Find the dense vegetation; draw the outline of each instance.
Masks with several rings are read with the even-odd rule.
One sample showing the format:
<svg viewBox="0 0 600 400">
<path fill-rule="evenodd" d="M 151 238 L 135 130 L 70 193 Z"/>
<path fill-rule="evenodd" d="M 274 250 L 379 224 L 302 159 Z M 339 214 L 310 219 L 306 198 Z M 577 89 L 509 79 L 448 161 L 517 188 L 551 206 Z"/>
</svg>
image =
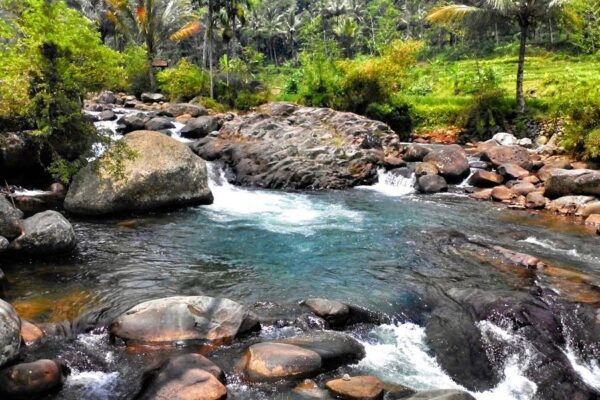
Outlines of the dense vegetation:
<svg viewBox="0 0 600 400">
<path fill-rule="evenodd" d="M 568 149 L 592 158 L 600 156 L 600 53 L 600 0 L 545 1 L 503 0 L 464 0 L 455 4 L 437 0 L 70 0 L 0 0 L 0 46 L 4 55 L 0 61 L 0 130 L 29 129 L 46 141 L 54 168 L 63 175 L 86 157 L 83 150 L 96 137 L 80 112 L 83 98 L 90 92 L 109 89 L 138 94 L 144 91 L 159 90 L 175 101 L 202 101 L 220 109 L 246 110 L 269 100 L 281 99 L 359 113 L 388 123 L 399 132 L 460 131 L 467 138 L 483 139 L 500 130 L 509 130 L 521 136 L 534 136 L 543 121 L 560 121 L 566 133 L 562 143 Z M 159 72 L 151 66 L 156 58 L 168 60 L 169 68 Z"/>
</svg>

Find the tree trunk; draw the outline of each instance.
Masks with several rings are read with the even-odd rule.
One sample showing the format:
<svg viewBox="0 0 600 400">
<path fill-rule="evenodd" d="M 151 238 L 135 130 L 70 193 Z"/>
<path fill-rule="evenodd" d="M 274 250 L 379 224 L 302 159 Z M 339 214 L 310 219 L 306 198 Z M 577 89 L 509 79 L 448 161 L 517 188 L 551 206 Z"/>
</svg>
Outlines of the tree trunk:
<svg viewBox="0 0 600 400">
<path fill-rule="evenodd" d="M 527 38 L 529 28 L 529 24 L 526 18 L 524 18 L 519 22 L 520 28 L 520 41 L 519 52 L 518 65 L 516 89 L 516 94 L 517 108 L 519 113 L 524 113 L 526 110 L 526 106 L 523 87 L 526 50 Z"/>
<path fill-rule="evenodd" d="M 208 6 L 208 42 L 209 46 L 208 53 L 209 70 L 210 82 L 210 97 L 214 99 L 214 87 L 213 64 L 213 13 L 212 1 L 209 1 Z"/>
<path fill-rule="evenodd" d="M 156 91 L 157 84 L 156 83 L 156 77 L 154 71 L 153 65 L 153 61 L 155 57 L 155 53 L 153 41 L 151 37 L 147 36 L 146 38 L 147 54 L 148 71 L 151 91 Z"/>
</svg>

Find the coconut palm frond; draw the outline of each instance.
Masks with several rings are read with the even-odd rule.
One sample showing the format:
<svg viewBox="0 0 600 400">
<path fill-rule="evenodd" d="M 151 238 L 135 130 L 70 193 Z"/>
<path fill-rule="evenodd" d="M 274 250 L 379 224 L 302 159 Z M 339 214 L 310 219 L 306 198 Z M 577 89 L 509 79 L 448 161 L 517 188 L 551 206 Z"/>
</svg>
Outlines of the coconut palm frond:
<svg viewBox="0 0 600 400">
<path fill-rule="evenodd" d="M 176 32 L 171 35 L 170 38 L 173 41 L 180 41 L 190 37 L 197 33 L 201 30 L 201 25 L 199 21 L 190 21 L 184 26 Z"/>
<path fill-rule="evenodd" d="M 436 24 L 450 24 L 463 22 L 467 19 L 479 16 L 486 12 L 482 8 L 464 5 L 449 5 L 435 8 L 428 14 L 426 18 L 428 22 Z"/>
<path fill-rule="evenodd" d="M 512 0 L 486 0 L 486 2 L 490 8 L 502 14 L 507 14 L 512 11 L 513 11 L 519 7 L 518 1 Z"/>
</svg>

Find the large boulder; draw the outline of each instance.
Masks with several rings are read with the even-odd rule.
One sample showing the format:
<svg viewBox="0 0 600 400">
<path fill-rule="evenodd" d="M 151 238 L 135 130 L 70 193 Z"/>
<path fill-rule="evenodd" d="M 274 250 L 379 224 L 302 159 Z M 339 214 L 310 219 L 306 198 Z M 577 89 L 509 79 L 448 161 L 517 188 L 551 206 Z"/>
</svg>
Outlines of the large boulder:
<svg viewBox="0 0 600 400">
<path fill-rule="evenodd" d="M 116 162 L 110 152 L 81 170 L 75 177 L 65 200 L 65 209 L 71 213 L 85 215 L 99 215 L 129 212 L 142 212 L 165 207 L 169 207 L 212 203 L 213 197 L 208 185 L 206 163 L 194 154 L 186 145 L 158 132 L 140 131 L 129 134 L 123 140 L 125 145 L 134 153 L 134 157 L 121 160 L 123 164 L 122 176 L 117 176 L 109 170 Z"/>
<path fill-rule="evenodd" d="M 503 184 L 504 178 L 500 175 L 490 171 L 479 170 L 474 173 L 469 180 L 469 184 L 476 187 L 484 188 L 488 188 L 497 186 Z"/>
<path fill-rule="evenodd" d="M 157 113 L 162 116 L 175 117 L 179 117 L 183 115 L 190 115 L 193 119 L 201 116 L 208 115 L 208 111 L 204 107 L 191 104 L 187 103 L 178 103 L 174 104 L 171 104 L 165 109 Z"/>
<path fill-rule="evenodd" d="M 23 212 L 18 209 L 11 204 L 4 196 L 0 194 L 0 235 L 10 239 L 18 236 L 21 232 L 21 220 L 23 217 Z"/>
<path fill-rule="evenodd" d="M 226 164 L 232 173 L 231 179 L 234 183 L 245 186 L 256 186 L 277 189 L 343 189 L 361 185 L 374 184 L 377 180 L 377 171 L 387 156 L 398 153 L 400 142 L 398 135 L 383 123 L 350 113 L 344 113 L 325 108 L 302 107 L 286 103 L 273 103 L 262 106 L 255 112 L 239 116 L 227 121 L 215 136 L 210 135 L 196 142 L 191 148 L 205 160 L 219 160 Z"/>
<path fill-rule="evenodd" d="M 418 178 L 418 187 L 421 192 L 427 194 L 433 194 L 441 192 L 444 192 L 448 190 L 448 185 L 446 181 L 442 176 L 436 175 L 425 175 Z"/>
<path fill-rule="evenodd" d="M 121 117 L 117 122 L 119 125 L 117 129 L 120 133 L 124 134 L 145 129 L 145 125 L 148 119 L 145 115 L 140 113 L 141 114 L 127 114 Z"/>
<path fill-rule="evenodd" d="M 147 103 L 157 103 L 166 101 L 165 96 L 159 93 L 142 93 L 140 98 L 142 102 Z"/>
<path fill-rule="evenodd" d="M 326 388 L 337 398 L 348 400 L 379 400 L 383 399 L 384 390 L 383 383 L 377 378 L 373 376 L 356 376 L 354 377 L 350 377 L 331 380 L 326 383 Z"/>
<path fill-rule="evenodd" d="M 175 128 L 175 125 L 168 119 L 164 117 L 154 117 L 145 123 L 145 129 L 151 131 L 161 131 L 169 129 Z"/>
<path fill-rule="evenodd" d="M 97 103 L 104 104 L 113 104 L 117 103 L 117 98 L 113 91 L 104 91 L 98 95 L 95 100 Z"/>
<path fill-rule="evenodd" d="M 582 169 L 578 170 L 554 169 L 550 173 L 545 183 L 545 195 L 550 198 L 554 198 L 571 195 L 576 195 L 595 196 L 600 197 L 600 171 Z"/>
<path fill-rule="evenodd" d="M 347 335 L 333 332 L 322 332 L 309 335 L 290 338 L 274 342 L 260 343 L 250 346 L 246 351 L 240 362 L 239 367 L 247 379 L 256 382 L 263 382 L 276 381 L 284 379 L 295 380 L 318 375 L 321 372 L 333 370 L 343 365 L 357 362 L 366 356 L 364 347 L 354 339 Z"/>
<path fill-rule="evenodd" d="M 110 326 L 111 334 L 128 342 L 139 343 L 161 343 L 165 344 L 203 342 L 215 342 L 228 341 L 243 333 L 257 329 L 259 325 L 257 319 L 240 304 L 228 299 L 203 296 L 178 296 L 144 302 L 130 309 L 115 320 Z"/>
<path fill-rule="evenodd" d="M 32 254 L 54 254 L 72 250 L 76 242 L 75 234 L 72 226 L 68 220 L 62 215 L 55 211 L 51 210 L 39 213 L 23 221 L 23 234 L 16 239 L 11 243 L 11 247 L 15 250 Z"/>
<path fill-rule="evenodd" d="M 449 145 L 430 152 L 425 156 L 424 161 L 432 163 L 436 166 L 441 176 L 451 183 L 456 183 L 460 182 L 469 175 L 470 171 L 469 163 L 465 151 L 461 146 L 455 145 Z"/>
<path fill-rule="evenodd" d="M 215 131 L 219 130 L 220 126 L 219 118 L 212 116 L 200 116 L 202 117 L 194 118 L 190 119 L 186 124 L 184 128 L 182 128 L 180 132 L 182 137 L 195 139 L 202 138 L 206 136 Z"/>
<path fill-rule="evenodd" d="M 63 372 L 64 369 L 57 361 L 45 359 L 29 363 L 19 364 L 0 371 L 0 393 L 10 399 L 36 399 L 48 394 L 57 389 L 62 385 L 64 377 Z"/>
<path fill-rule="evenodd" d="M 0 299 L 0 368 L 12 361 L 18 356 L 21 342 L 20 330 L 21 326 L 21 321 L 13 307 L 8 303 Z"/>
<path fill-rule="evenodd" d="M 200 354 L 186 354 L 171 358 L 160 370 L 155 377 L 146 385 L 142 394 L 138 395 L 136 399 L 192 400 L 219 400 L 227 398 L 227 390 L 225 386 L 225 374 L 221 368 Z"/>
<path fill-rule="evenodd" d="M 518 146 L 491 146 L 483 153 L 482 158 L 485 161 L 490 161 L 496 168 L 504 164 L 515 164 L 520 167 L 528 170 L 532 168 L 532 164 L 529 153 L 525 148 Z"/>
<path fill-rule="evenodd" d="M 418 161 L 422 161 L 425 157 L 430 151 L 429 149 L 421 145 L 417 144 L 410 144 L 406 149 L 403 157 L 405 161 L 413 162 Z"/>
</svg>

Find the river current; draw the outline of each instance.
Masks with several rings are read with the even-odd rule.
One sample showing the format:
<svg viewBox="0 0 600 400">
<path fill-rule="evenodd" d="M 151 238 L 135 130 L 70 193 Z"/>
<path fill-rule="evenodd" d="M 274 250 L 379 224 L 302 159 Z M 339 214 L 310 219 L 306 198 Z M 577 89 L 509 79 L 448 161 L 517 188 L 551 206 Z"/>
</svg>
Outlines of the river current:
<svg viewBox="0 0 600 400">
<path fill-rule="evenodd" d="M 215 198 L 214 204 L 128 219 L 72 220 L 80 243 L 74 256 L 33 262 L 16 261 L 2 267 L 10 281 L 9 299 L 23 317 L 39 322 L 60 321 L 88 315 L 103 323 L 143 300 L 176 295 L 206 295 L 230 298 L 248 306 L 270 302 L 290 305 L 308 297 L 325 297 L 359 305 L 387 314 L 392 322 L 369 330 L 352 333 L 366 345 L 367 357 L 352 369 L 357 373 L 372 373 L 389 382 L 403 384 L 417 389 L 460 388 L 442 369 L 426 345 L 424 328 L 419 325 L 418 299 L 414 296 L 415 275 L 460 282 L 473 279 L 482 289 L 527 288 L 528 282 L 519 276 L 480 262 L 464 264 L 464 258 L 440 251 L 433 243 L 449 231 L 539 257 L 543 260 L 600 278 L 600 257 L 597 251 L 597 239 L 580 227 L 524 211 L 507 209 L 494 204 L 471 201 L 460 194 L 449 193 L 428 197 L 413 194 L 411 180 L 380 173 L 380 184 L 342 192 L 294 193 L 238 188 L 228 183 L 220 166 L 209 164 L 210 185 Z M 55 351 L 74 369 L 57 398 L 79 398 L 100 399 L 127 398 L 127 367 L 122 366 L 123 355 L 109 346 L 103 330 L 79 335 L 73 344 Z M 538 387 L 523 374 L 532 358 L 530 344 L 491 322 L 483 321 L 478 324 L 484 338 L 503 341 L 512 349 L 499 367 L 505 378 L 492 391 L 473 393 L 480 400 L 532 399 Z M 600 368 L 596 361 L 586 361 L 567 344 L 564 349 L 574 369 L 590 387 L 600 390 Z M 233 380 L 228 388 L 237 398 L 271 398 L 259 390 Z M 265 327 L 264 337 L 285 335 L 285 328 Z"/>
</svg>

